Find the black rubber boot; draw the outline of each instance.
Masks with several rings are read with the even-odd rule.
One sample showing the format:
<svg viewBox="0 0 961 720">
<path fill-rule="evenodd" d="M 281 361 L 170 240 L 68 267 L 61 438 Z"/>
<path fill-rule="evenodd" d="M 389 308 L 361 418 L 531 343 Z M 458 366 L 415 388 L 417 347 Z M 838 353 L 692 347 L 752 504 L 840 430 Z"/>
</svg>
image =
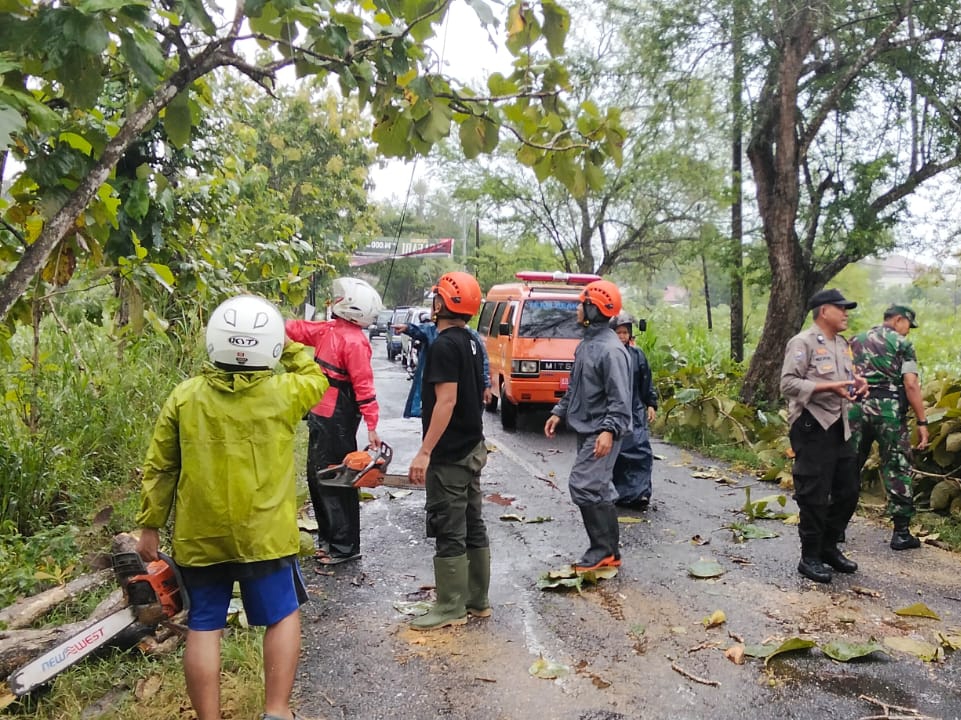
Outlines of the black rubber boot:
<svg viewBox="0 0 961 720">
<path fill-rule="evenodd" d="M 902 550 L 919 548 L 921 544 L 920 540 L 911 533 L 909 527 L 910 519 L 902 516 L 893 517 L 894 529 L 890 543 L 890 547 L 895 550 Z"/>
<path fill-rule="evenodd" d="M 610 517 L 612 513 L 616 524 L 616 511 L 611 503 L 601 503 L 589 505 L 580 506 L 583 521 L 590 543 L 589 547 L 578 562 L 574 564 L 574 571 L 583 572 L 596 569 L 605 566 L 613 566 L 616 561 L 614 555 L 616 544 L 612 544 L 610 524 Z"/>
<path fill-rule="evenodd" d="M 606 508 L 606 513 L 609 545 L 614 559 L 612 565 L 620 567 L 621 563 L 621 557 L 619 549 L 619 531 L 618 512 L 616 506 L 612 503 L 606 503 L 602 505 Z"/>
<path fill-rule="evenodd" d="M 857 563 L 847 558 L 835 544 L 831 544 L 823 548 L 821 554 L 821 560 L 836 571 L 844 573 L 854 573 L 858 568 Z"/>
</svg>

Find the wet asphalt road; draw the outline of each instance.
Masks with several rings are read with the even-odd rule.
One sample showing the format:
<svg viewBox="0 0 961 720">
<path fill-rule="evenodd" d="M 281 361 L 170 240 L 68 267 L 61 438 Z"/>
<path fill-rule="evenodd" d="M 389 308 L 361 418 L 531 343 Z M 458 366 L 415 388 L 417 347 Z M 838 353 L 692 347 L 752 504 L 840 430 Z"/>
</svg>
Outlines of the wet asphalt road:
<svg viewBox="0 0 961 720">
<path fill-rule="evenodd" d="M 537 590 L 538 577 L 579 557 L 587 543 L 580 516 L 567 495 L 566 478 L 572 458 L 573 438 L 568 432 L 550 442 L 541 433 L 546 413 L 521 417 L 517 432 L 502 431 L 497 413 L 485 415 L 485 431 L 492 451 L 482 481 L 492 553 L 492 618 L 430 633 L 412 632 L 394 603 L 420 598 L 433 581 L 433 543 L 424 537 L 423 491 L 393 497 L 382 487 L 362 506 L 363 559 L 334 569 L 303 563 L 313 601 L 304 608 L 304 649 L 296 691 L 300 711 L 309 718 L 500 720 L 613 720 L 617 718 L 861 718 L 884 715 L 883 707 L 865 698 L 931 718 L 961 718 L 961 654 L 948 651 L 943 662 L 930 663 L 896 650 L 847 663 L 835 662 L 816 649 L 735 665 L 723 652 L 740 641 L 751 644 L 801 637 L 821 643 L 903 637 L 936 642 L 938 632 L 961 634 L 961 558 L 931 546 L 898 554 L 888 548 L 889 529 L 858 517 L 849 529 L 846 552 L 860 564 L 860 571 L 823 587 L 797 576 L 797 529 L 774 519 L 757 523 L 781 534 L 777 538 L 736 543 L 728 524 L 748 521 L 739 512 L 749 486 L 754 499 L 777 492 L 776 488 L 669 445 L 655 441 L 654 502 L 646 513 L 623 513 L 641 522 L 621 525 L 623 566 L 618 575 L 582 592 Z M 374 339 L 374 364 L 381 410 L 380 435 L 396 448 L 392 472 L 404 471 L 419 442 L 420 422 L 399 418 L 409 385 L 401 367 L 386 360 L 382 339 Z M 695 580 L 686 569 L 701 558 L 717 560 L 726 573 L 718 579 Z M 566 667 L 566 675 L 556 680 L 536 678 L 528 670 L 540 657 Z M 896 616 L 894 610 L 922 601 L 941 619 Z M 701 621 L 717 609 L 727 614 L 725 624 L 708 630 Z M 552 518 L 551 522 L 523 523 L 499 519 L 503 514 Z"/>
</svg>

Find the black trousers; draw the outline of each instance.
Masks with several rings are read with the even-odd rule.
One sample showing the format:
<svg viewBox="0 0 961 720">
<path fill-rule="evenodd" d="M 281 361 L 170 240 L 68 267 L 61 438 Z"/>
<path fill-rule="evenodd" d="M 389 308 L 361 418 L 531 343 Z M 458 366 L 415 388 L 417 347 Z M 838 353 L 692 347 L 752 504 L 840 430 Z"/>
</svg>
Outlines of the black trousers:
<svg viewBox="0 0 961 720">
<path fill-rule="evenodd" d="M 793 471 L 795 498 L 799 508 L 799 535 L 804 556 L 818 557 L 822 549 L 834 545 L 856 509 L 859 495 L 859 483 L 857 463 L 857 450 L 850 440 L 845 440 L 843 422 L 840 418 L 827 430 L 805 409 L 790 428 L 789 437 L 795 456 Z"/>
<path fill-rule="evenodd" d="M 322 485 L 315 480 L 317 471 L 342 462 L 347 454 L 357 449 L 356 436 L 359 421 L 338 422 L 336 418 L 323 418 L 310 414 L 308 418 L 309 436 L 308 440 L 307 483 L 318 527 L 319 544 L 334 557 L 351 556 L 360 552 L 360 506 L 358 490 L 350 487 L 339 488 Z"/>
</svg>

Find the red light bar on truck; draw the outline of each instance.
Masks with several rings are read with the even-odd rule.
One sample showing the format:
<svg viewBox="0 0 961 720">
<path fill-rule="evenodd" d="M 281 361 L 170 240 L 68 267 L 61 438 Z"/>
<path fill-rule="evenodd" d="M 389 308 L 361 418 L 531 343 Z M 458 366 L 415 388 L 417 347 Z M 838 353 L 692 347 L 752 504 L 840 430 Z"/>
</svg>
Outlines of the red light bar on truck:
<svg viewBox="0 0 961 720">
<path fill-rule="evenodd" d="M 582 273 L 568 273 L 557 271 L 553 272 L 529 271 L 523 271 L 515 273 L 515 277 L 520 280 L 527 282 L 561 282 L 573 285 L 586 285 L 592 282 L 603 279 L 599 276 L 594 274 Z"/>
</svg>

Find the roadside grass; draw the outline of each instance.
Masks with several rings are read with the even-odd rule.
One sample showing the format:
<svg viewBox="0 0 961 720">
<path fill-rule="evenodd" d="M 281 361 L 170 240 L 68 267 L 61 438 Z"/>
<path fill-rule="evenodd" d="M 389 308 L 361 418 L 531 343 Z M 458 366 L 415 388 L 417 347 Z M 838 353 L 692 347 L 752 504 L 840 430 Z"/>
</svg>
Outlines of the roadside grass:
<svg viewBox="0 0 961 720">
<path fill-rule="evenodd" d="M 757 473 L 765 467 L 754 452 L 738 443 L 723 439 L 717 434 L 706 428 L 694 428 L 683 426 L 671 426 L 665 436 L 666 441 L 684 448 L 698 452 L 707 456 L 730 464 L 735 471 L 745 473 Z"/>
</svg>

